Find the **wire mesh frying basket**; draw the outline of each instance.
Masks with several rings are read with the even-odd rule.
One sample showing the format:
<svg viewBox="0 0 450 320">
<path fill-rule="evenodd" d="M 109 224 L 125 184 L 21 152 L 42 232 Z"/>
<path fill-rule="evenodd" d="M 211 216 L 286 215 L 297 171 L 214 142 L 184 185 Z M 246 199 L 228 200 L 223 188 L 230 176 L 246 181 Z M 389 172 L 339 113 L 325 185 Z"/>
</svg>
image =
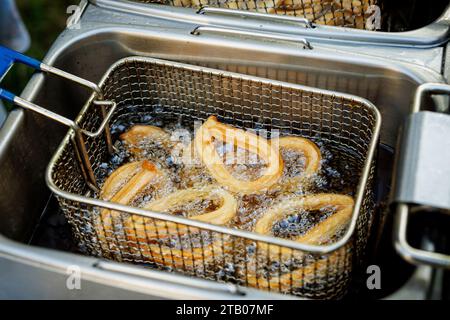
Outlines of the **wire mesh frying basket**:
<svg viewBox="0 0 450 320">
<path fill-rule="evenodd" d="M 237 229 L 209 224 L 173 215 L 150 211 L 100 200 L 85 178 L 76 149 L 72 143 L 74 131 L 70 131 L 58 149 L 47 170 L 47 183 L 55 194 L 64 213 L 71 225 L 80 250 L 87 254 L 123 262 L 139 263 L 151 267 L 197 277 L 310 298 L 334 298 L 342 296 L 347 290 L 355 268 L 363 256 L 374 213 L 372 182 L 374 168 L 373 157 L 376 148 L 380 124 L 380 114 L 370 102 L 354 96 L 212 69 L 150 58 L 133 57 L 120 60 L 109 69 L 100 84 L 105 99 L 114 101 L 117 105 L 110 121 L 110 125 L 134 115 L 147 115 L 158 118 L 168 117 L 189 124 L 215 114 L 223 121 L 242 128 L 278 129 L 289 134 L 324 141 L 343 154 L 345 161 L 354 169 L 359 181 L 355 191 L 355 206 L 350 224 L 344 235 L 334 243 L 325 246 L 309 245 Z M 86 138 L 86 149 L 95 178 L 101 175 L 101 163 L 110 159 L 109 134 Z M 97 128 L 104 118 L 101 110 L 93 104 L 93 95 L 77 119 L 78 125 L 85 130 Z M 147 228 L 171 235 L 170 241 L 162 241 L 146 232 Z M 104 209 L 116 213 L 108 219 L 101 218 Z"/>
<path fill-rule="evenodd" d="M 248 11 L 263 13 L 298 17 L 308 19 L 309 22 L 325 25 L 363 29 L 374 30 L 375 26 L 369 22 L 367 23 L 376 12 L 377 0 L 131 0 L 132 2 L 153 3 L 178 7 L 184 7 L 200 9 L 206 7 L 229 9 Z"/>
</svg>

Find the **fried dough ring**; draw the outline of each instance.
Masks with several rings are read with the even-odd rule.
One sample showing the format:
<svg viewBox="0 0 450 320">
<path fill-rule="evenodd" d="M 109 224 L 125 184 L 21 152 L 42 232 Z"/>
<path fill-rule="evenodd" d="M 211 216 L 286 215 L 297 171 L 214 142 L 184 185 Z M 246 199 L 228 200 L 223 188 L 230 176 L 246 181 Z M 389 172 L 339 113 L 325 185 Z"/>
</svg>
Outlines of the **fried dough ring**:
<svg viewBox="0 0 450 320">
<path fill-rule="evenodd" d="M 169 139 L 171 135 L 159 127 L 148 125 L 134 125 L 131 129 L 124 133 L 120 135 L 120 139 L 125 141 L 131 144 L 135 145 L 144 139 L 148 138 L 165 139 Z"/>
<path fill-rule="evenodd" d="M 176 191 L 168 196 L 151 202 L 144 207 L 145 209 L 158 212 L 164 212 L 172 207 L 188 203 L 197 199 L 208 199 L 217 194 L 221 198 L 222 202 L 219 208 L 211 212 L 189 217 L 189 219 L 205 222 L 218 225 L 225 225 L 231 221 L 235 216 L 237 211 L 237 200 L 228 192 L 216 186 L 211 185 L 201 188 L 192 188 Z M 189 232 L 198 232 L 198 229 L 170 222 L 137 216 L 133 216 L 134 226 L 138 235 L 141 236 L 145 229 L 146 236 L 151 239 L 158 238 L 166 238 L 174 234 L 180 235 Z"/>
<path fill-rule="evenodd" d="M 124 133 L 120 135 L 120 139 L 125 142 L 130 146 L 130 152 L 135 156 L 143 153 L 142 148 L 139 148 L 139 143 L 146 139 L 153 140 L 166 141 L 170 141 L 170 134 L 158 127 L 149 125 L 134 125 L 131 129 Z"/>
<path fill-rule="evenodd" d="M 141 192 L 148 186 L 153 183 L 156 185 L 166 180 L 164 175 L 151 161 L 143 160 L 145 161 L 132 162 L 124 165 L 115 170 L 107 179 L 104 184 L 100 193 L 100 198 L 112 202 L 120 204 L 127 205 Z M 95 221 L 95 225 L 102 250 L 107 253 L 116 247 L 115 240 L 115 221 L 121 217 L 121 213 L 107 209 L 102 209 L 99 216 Z M 110 243 L 106 239 L 114 239 Z M 104 246 L 107 242 L 109 245 Z"/>
<path fill-rule="evenodd" d="M 154 179 L 162 176 L 162 172 L 160 172 L 152 162 L 146 160 L 142 161 L 128 163 L 118 168 L 108 177 L 103 186 L 100 195 L 101 199 L 122 204 L 128 204 L 132 199 L 134 197 Z M 124 184 L 124 180 L 131 176 L 130 180 Z"/>
<path fill-rule="evenodd" d="M 291 214 L 297 210 L 301 209 L 310 210 L 317 210 L 326 206 L 331 205 L 336 208 L 336 212 L 326 219 L 322 221 L 302 235 L 297 237 L 292 241 L 313 245 L 319 245 L 337 233 L 336 232 L 350 221 L 354 205 L 354 201 L 350 196 L 334 194 L 318 194 L 294 198 L 284 201 L 268 210 L 255 225 L 255 232 L 266 235 L 272 234 L 272 229 L 274 222 Z M 247 281 L 250 285 L 265 289 L 283 289 L 303 286 L 310 279 L 317 278 L 317 274 L 321 272 L 325 274 L 330 265 L 336 271 L 339 259 L 340 249 L 330 254 L 327 258 L 323 258 L 314 263 L 270 279 L 256 276 L 255 272 L 249 274 Z M 296 254 L 294 249 L 258 242 L 257 245 L 260 251 L 264 250 L 269 255 L 268 259 L 285 261 L 294 258 L 301 259 L 304 257 L 303 253 Z"/>
<path fill-rule="evenodd" d="M 287 136 L 270 140 L 276 142 L 280 148 L 292 149 L 299 152 L 303 153 L 305 157 L 306 161 L 304 174 L 309 175 L 316 173 L 320 168 L 321 159 L 321 154 L 320 150 L 317 145 L 308 139 L 300 137 L 292 136 Z"/>
<path fill-rule="evenodd" d="M 287 137 L 274 138 L 269 141 L 275 148 L 284 149 L 290 149 L 302 154 L 305 158 L 305 164 L 304 171 L 298 176 L 286 179 L 286 181 L 279 181 L 280 183 L 273 186 L 274 188 L 281 187 L 281 190 L 291 192 L 297 190 L 300 185 L 306 184 L 310 183 L 306 180 L 319 171 L 322 159 L 320 150 L 316 144 L 310 140 L 305 138 L 293 136 L 285 136 Z M 199 157 L 194 144 L 194 139 L 191 143 L 184 147 L 181 158 L 181 162 L 185 164 L 185 166 L 189 166 L 189 172 L 192 171 L 207 170 L 204 166 L 196 165 L 199 160 Z M 288 164 L 284 160 L 284 168 Z M 189 173 L 185 177 L 190 178 Z"/>
<path fill-rule="evenodd" d="M 237 200 L 227 191 L 211 185 L 203 188 L 193 188 L 176 191 L 168 196 L 149 203 L 145 208 L 149 210 L 163 212 L 171 207 L 189 202 L 199 198 L 206 199 L 214 195 L 219 195 L 222 200 L 221 206 L 217 209 L 211 212 L 192 217 L 189 219 L 220 225 L 224 225 L 228 223 L 235 217 L 237 210 Z M 211 263 L 215 257 L 221 257 L 225 253 L 231 251 L 228 236 L 225 236 L 226 240 L 212 240 L 210 244 L 204 245 L 197 247 L 192 246 L 188 249 L 184 249 L 170 248 L 163 245 L 151 244 L 146 247 L 147 254 L 151 254 L 153 261 L 157 263 L 179 268 L 184 267 L 204 266 L 205 263 Z M 185 225 L 155 219 L 133 216 L 134 229 L 138 239 L 167 239 L 172 235 L 182 236 L 186 234 L 191 234 L 200 233 L 199 229 Z"/>
<path fill-rule="evenodd" d="M 285 200 L 269 209 L 257 222 L 255 226 L 255 232 L 260 234 L 269 235 L 272 233 L 272 229 L 274 222 L 288 216 L 301 209 L 310 211 L 314 210 L 318 210 L 326 206 L 332 206 L 336 208 L 336 212 L 326 219 L 322 221 L 302 235 L 296 237 L 291 240 L 302 243 L 312 245 L 322 243 L 334 235 L 339 228 L 347 223 L 351 217 L 354 204 L 353 198 L 349 196 L 336 194 L 314 194 Z M 266 248 L 264 244 L 260 243 L 259 245 Z"/>
<path fill-rule="evenodd" d="M 195 146 L 198 154 L 211 175 L 222 185 L 228 187 L 231 191 L 246 194 L 253 193 L 267 189 L 276 183 L 281 176 L 283 171 L 283 161 L 278 150 L 271 145 L 267 140 L 252 133 L 218 122 L 216 116 L 211 116 L 198 130 L 195 137 Z M 225 166 L 214 145 L 215 138 L 221 141 L 232 141 L 234 145 L 240 147 L 258 155 L 268 163 L 266 170 L 260 178 L 252 181 L 246 181 L 240 180 L 232 176 Z"/>
<path fill-rule="evenodd" d="M 305 138 L 293 136 L 287 136 L 283 137 L 271 139 L 271 143 L 278 146 L 280 149 L 290 149 L 303 154 L 305 158 L 305 167 L 303 173 L 295 177 L 289 178 L 285 181 L 281 183 L 281 188 L 286 191 L 294 191 L 301 185 L 309 183 L 306 179 L 310 177 L 319 171 L 321 164 L 322 159 L 320 150 L 315 143 Z"/>
<path fill-rule="evenodd" d="M 121 213 L 105 209 L 101 211 L 100 218 L 97 222 L 98 228 L 98 235 L 102 249 L 107 251 L 116 248 L 116 243 L 109 243 L 110 248 L 104 245 L 107 238 L 113 239 L 115 235 L 114 226 L 114 221 L 120 220 L 119 224 L 123 226 L 123 231 L 128 247 L 127 251 L 133 254 L 140 254 L 148 258 L 153 262 L 179 268 L 192 268 L 202 266 L 207 262 L 211 262 L 216 257 L 220 257 L 226 252 L 230 252 L 228 244 L 228 236 L 223 236 L 220 240 L 216 239 L 209 244 L 198 247 L 193 247 L 183 249 L 171 248 L 163 244 L 158 244 L 158 239 L 167 239 L 172 235 L 182 236 L 186 233 L 197 233 L 198 229 L 175 223 L 134 215 L 130 215 L 126 217 L 121 217 Z M 124 165 L 111 174 L 105 182 L 101 192 L 102 199 L 126 205 L 130 203 L 133 199 L 151 183 L 158 183 L 158 177 L 165 176 L 150 162 L 145 160 Z M 211 196 L 217 195 L 221 197 L 222 203 L 220 207 L 212 212 L 192 217 L 196 220 L 221 225 L 228 223 L 234 218 L 237 210 L 237 200 L 228 192 L 213 185 L 201 188 L 194 188 L 176 191 L 163 198 L 151 202 L 143 208 L 155 211 L 164 211 L 171 207 L 192 201 L 199 198 L 206 199 Z M 128 182 L 123 181 L 131 176 Z"/>
</svg>

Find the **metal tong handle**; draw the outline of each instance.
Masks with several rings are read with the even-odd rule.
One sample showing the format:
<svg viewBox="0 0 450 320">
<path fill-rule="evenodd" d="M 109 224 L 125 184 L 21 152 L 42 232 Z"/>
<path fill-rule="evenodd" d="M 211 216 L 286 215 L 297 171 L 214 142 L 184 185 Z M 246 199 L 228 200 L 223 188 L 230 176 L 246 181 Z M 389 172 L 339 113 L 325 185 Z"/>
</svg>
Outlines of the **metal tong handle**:
<svg viewBox="0 0 450 320">
<path fill-rule="evenodd" d="M 19 63 L 26 65 L 36 70 L 52 74 L 70 80 L 94 91 L 97 95 L 97 99 L 92 102 L 101 108 L 104 118 L 98 129 L 94 132 L 88 131 L 80 128 L 76 122 L 72 120 L 53 112 L 24 99 L 0 87 L 0 98 L 19 106 L 37 113 L 73 129 L 75 133 L 76 145 L 79 158 L 83 165 L 82 169 L 85 175 L 86 180 L 91 187 L 96 188 L 96 181 L 88 155 L 85 146 L 83 135 L 90 137 L 96 137 L 105 132 L 107 138 L 109 150 L 112 151 L 111 139 L 108 127 L 108 123 L 116 108 L 115 102 L 111 101 L 103 101 L 103 96 L 100 88 L 94 83 L 43 63 L 37 60 L 5 47 L 0 46 L 0 83 L 14 64 Z M 111 105 L 110 111 L 106 112 L 105 106 Z"/>
<path fill-rule="evenodd" d="M 413 159 L 409 157 L 402 158 L 402 156 L 408 155 L 407 149 L 401 152 L 400 160 L 403 161 L 399 166 L 398 171 L 407 169 L 401 167 L 403 162 L 403 164 L 412 163 L 412 167 L 407 171 L 403 171 L 403 176 L 397 172 L 397 184 L 395 193 L 396 209 L 396 214 L 394 228 L 394 242 L 397 252 L 408 261 L 415 264 L 429 265 L 435 267 L 450 269 L 450 256 L 448 255 L 416 248 L 410 245 L 407 239 L 407 232 L 409 216 L 411 212 L 411 202 L 427 207 L 444 209 L 448 209 L 450 193 L 443 200 L 437 199 L 446 191 L 438 190 L 422 190 L 419 192 L 408 182 L 416 168 L 420 168 L 420 160 L 418 156 Z M 450 115 L 432 112 L 420 112 L 423 100 L 426 94 L 443 94 L 450 95 L 450 85 L 438 83 L 427 83 L 418 87 L 415 96 L 413 104 L 413 113 L 408 124 L 412 123 L 411 128 L 405 134 L 414 135 L 409 138 L 413 145 L 420 149 L 419 143 L 435 143 L 438 141 L 428 141 L 439 139 L 448 139 L 448 136 L 442 136 L 441 130 L 446 129 L 448 132 L 448 124 L 450 124 Z M 449 152 L 443 149 L 440 143 L 441 148 L 437 147 L 433 157 L 427 160 L 437 161 L 437 163 L 450 165 Z M 450 181 L 450 176 L 444 176 L 450 171 L 436 170 L 436 168 L 429 174 L 425 173 L 425 179 L 429 179 L 443 181 Z M 425 130 L 429 129 L 436 137 L 431 139 L 427 134 L 421 139 L 416 139 L 421 132 L 417 132 L 417 126 L 412 126 L 416 123 L 420 123 L 420 129 Z M 418 198 L 419 194 L 427 203 L 418 203 L 413 198 Z M 413 191 L 405 190 L 409 186 Z M 432 181 L 427 185 L 435 185 Z M 446 190 L 446 186 L 440 187 Z M 414 196 L 408 194 L 413 192 Z M 417 172 L 418 175 L 424 174 Z M 434 122 L 435 119 L 440 122 Z M 433 122 L 426 121 L 433 120 Z"/>
<path fill-rule="evenodd" d="M 248 11 L 232 9 L 220 8 L 211 7 L 207 6 L 203 6 L 195 13 L 205 15 L 209 13 L 226 15 L 261 19 L 272 21 L 281 22 L 290 22 L 300 24 L 308 28 L 313 28 L 315 27 L 312 22 L 305 18 L 278 15 L 263 13 Z"/>
<path fill-rule="evenodd" d="M 269 39 L 287 41 L 293 42 L 297 43 L 298 42 L 302 44 L 305 49 L 313 49 L 309 41 L 304 38 L 295 36 L 287 36 L 274 33 L 262 32 L 257 33 L 255 32 L 247 31 L 240 29 L 227 28 L 208 26 L 196 26 L 191 32 L 192 35 L 200 36 L 202 32 L 210 32 L 223 34 L 228 35 L 249 36 L 249 37 Z"/>
</svg>

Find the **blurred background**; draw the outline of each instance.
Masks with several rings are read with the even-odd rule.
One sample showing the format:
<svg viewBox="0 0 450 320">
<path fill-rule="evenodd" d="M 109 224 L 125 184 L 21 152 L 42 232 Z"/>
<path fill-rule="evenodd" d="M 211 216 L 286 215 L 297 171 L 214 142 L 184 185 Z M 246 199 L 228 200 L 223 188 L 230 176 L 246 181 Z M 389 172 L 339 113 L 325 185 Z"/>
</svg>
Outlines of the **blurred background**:
<svg viewBox="0 0 450 320">
<path fill-rule="evenodd" d="M 66 27 L 66 22 L 70 15 L 66 12 L 69 5 L 78 5 L 80 0 L 0 0 L 0 44 L 5 45 L 24 52 L 26 54 L 37 59 L 41 60 L 58 35 Z M 22 65 L 15 65 L 2 82 L 2 86 L 14 93 L 20 94 L 33 72 L 33 70 Z M 7 33 L 11 34 L 12 30 L 19 30 L 21 34 L 24 29 L 28 30 L 29 38 L 21 38 L 21 41 L 13 43 Z M 17 16 L 12 15 L 10 10 L 17 9 L 18 13 L 23 21 L 23 25 L 12 26 L 12 22 L 17 20 Z M 13 108 L 8 103 L 6 109 Z M 25 28 L 22 28 L 24 24 Z"/>
</svg>

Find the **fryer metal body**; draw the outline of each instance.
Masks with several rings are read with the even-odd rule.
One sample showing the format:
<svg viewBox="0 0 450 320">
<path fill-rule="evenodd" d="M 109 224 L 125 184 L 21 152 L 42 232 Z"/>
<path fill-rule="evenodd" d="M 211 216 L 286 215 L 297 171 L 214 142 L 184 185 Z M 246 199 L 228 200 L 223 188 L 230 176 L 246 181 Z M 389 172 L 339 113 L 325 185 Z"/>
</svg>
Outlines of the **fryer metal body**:
<svg viewBox="0 0 450 320">
<path fill-rule="evenodd" d="M 278 50 L 272 50 L 273 43 L 250 41 L 244 47 L 240 45 L 240 39 L 223 40 L 218 37 L 193 38 L 188 36 L 186 24 L 169 23 L 156 19 L 130 14 L 122 14 L 88 6 L 81 19 L 80 29 L 66 30 L 47 55 L 46 62 L 98 82 L 111 63 L 123 57 L 135 54 L 146 54 L 167 59 L 184 61 L 258 75 L 357 94 L 372 100 L 391 123 L 384 123 L 381 140 L 391 146 L 395 141 L 395 127 L 409 111 L 410 102 L 408 98 L 419 83 L 445 81 L 439 72 L 442 57 L 440 48 L 412 52 L 417 59 L 412 65 L 401 61 L 405 57 L 399 56 L 398 61 L 386 60 L 376 55 L 371 57 L 354 54 L 359 48 L 353 49 L 351 62 L 339 51 L 319 46 L 314 53 L 304 52 L 278 42 Z M 1 286 L 7 297 L 38 298 L 116 298 L 120 297 L 199 298 L 274 298 L 274 294 L 264 294 L 260 291 L 241 288 L 245 295 L 236 295 L 219 284 L 208 282 L 208 288 L 199 290 L 187 278 L 185 282 L 164 280 L 158 281 L 149 280 L 149 275 L 160 276 L 156 271 L 146 270 L 146 277 L 136 271 L 138 267 L 132 266 L 121 270 L 116 262 L 108 263 L 115 268 L 100 268 L 99 259 L 21 244 L 16 240 L 27 241 L 30 231 L 46 204 L 49 192 L 45 185 L 43 174 L 51 155 L 64 134 L 60 127 L 21 110 L 15 110 L 9 116 L 0 133 L 0 145 L 1 173 L 10 183 L 1 185 L 0 208 L 3 226 L 0 247 L 3 276 Z M 22 96 L 73 118 L 83 103 L 88 98 L 84 90 L 35 74 Z M 426 298 L 431 272 L 416 272 L 408 284 L 393 297 Z M 74 265 L 80 266 L 83 283 L 90 283 L 77 292 L 66 289 L 67 268 Z M 345 78 L 345 82 L 336 82 L 335 73 Z M 200 45 L 204 48 L 201 54 L 198 50 Z M 44 137 L 35 135 L 38 130 Z M 314 68 L 319 68 L 324 71 L 319 73 Z M 383 87 L 383 96 L 378 89 Z M 167 294 L 167 288 L 174 290 Z"/>
</svg>

